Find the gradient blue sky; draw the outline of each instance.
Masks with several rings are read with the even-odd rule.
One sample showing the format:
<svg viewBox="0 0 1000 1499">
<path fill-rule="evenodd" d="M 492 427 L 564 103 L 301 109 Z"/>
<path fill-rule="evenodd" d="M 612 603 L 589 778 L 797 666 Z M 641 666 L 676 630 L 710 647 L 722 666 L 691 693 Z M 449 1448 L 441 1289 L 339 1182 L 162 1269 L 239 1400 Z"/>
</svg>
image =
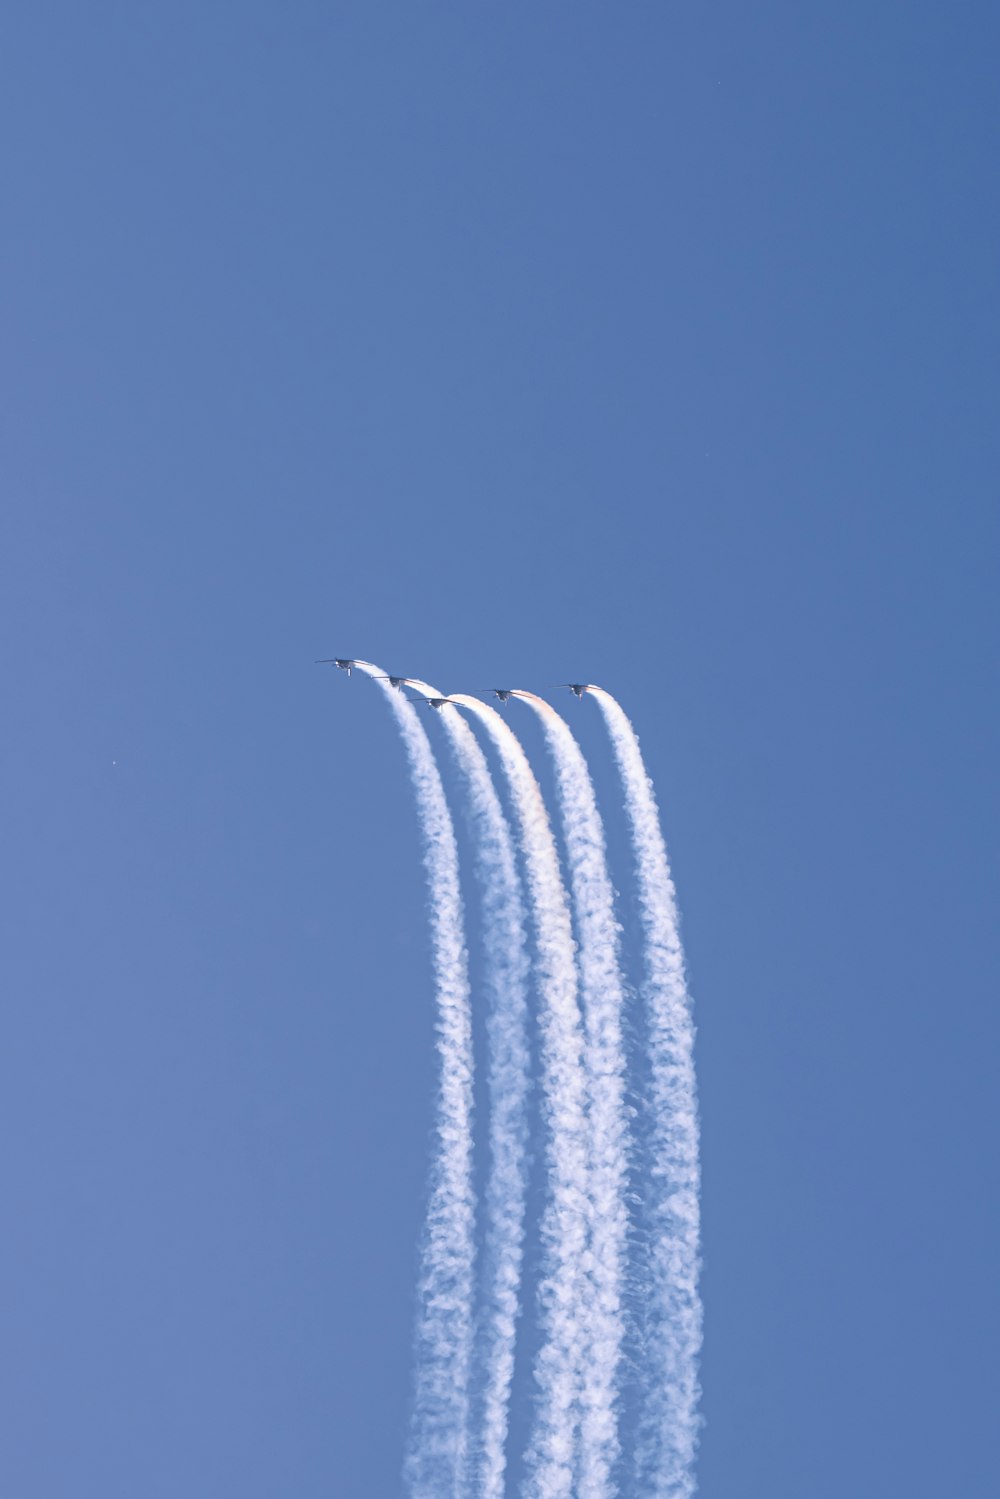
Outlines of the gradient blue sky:
<svg viewBox="0 0 1000 1499">
<path fill-rule="evenodd" d="M 432 997 L 419 844 L 401 747 L 375 688 L 311 666 L 312 657 L 354 652 L 451 689 L 585 678 L 612 689 L 636 721 L 665 812 L 696 999 L 704 1158 L 704 1499 L 936 1499 L 994 1494 L 998 1467 L 996 1213 L 996 609 L 998 422 L 998 10 L 989 4 L 265 4 L 11 4 L 0 17 L 0 428 L 5 940 L 0 945 L 0 1490 L 18 1499 L 397 1494 L 432 1084 Z M 563 705 L 594 763 L 622 894 L 630 879 L 616 787 L 596 707 Z M 542 772 L 541 744 L 525 710 L 517 721 Z"/>
</svg>

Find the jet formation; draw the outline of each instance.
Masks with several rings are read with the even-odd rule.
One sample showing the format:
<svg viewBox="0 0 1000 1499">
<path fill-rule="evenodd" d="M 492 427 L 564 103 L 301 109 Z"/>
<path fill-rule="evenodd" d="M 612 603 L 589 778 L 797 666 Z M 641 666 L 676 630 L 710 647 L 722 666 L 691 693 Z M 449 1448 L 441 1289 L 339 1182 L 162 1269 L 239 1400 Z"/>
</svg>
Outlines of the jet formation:
<svg viewBox="0 0 1000 1499">
<path fill-rule="evenodd" d="M 472 689 L 472 695 L 496 698 L 505 707 L 517 689 L 495 687 L 488 689 Z M 455 701 L 452 697 L 409 696 L 407 700 L 439 710 L 444 706 Z M 318 658 L 314 664 L 330 664 L 345 671 L 349 677 L 357 663 L 355 659 L 339 658 Z M 387 681 L 395 690 L 400 690 L 412 680 L 404 676 L 378 675 L 374 680 Z M 567 688 L 581 701 L 589 684 L 574 682 L 559 684 L 553 684 L 553 688 Z"/>
</svg>

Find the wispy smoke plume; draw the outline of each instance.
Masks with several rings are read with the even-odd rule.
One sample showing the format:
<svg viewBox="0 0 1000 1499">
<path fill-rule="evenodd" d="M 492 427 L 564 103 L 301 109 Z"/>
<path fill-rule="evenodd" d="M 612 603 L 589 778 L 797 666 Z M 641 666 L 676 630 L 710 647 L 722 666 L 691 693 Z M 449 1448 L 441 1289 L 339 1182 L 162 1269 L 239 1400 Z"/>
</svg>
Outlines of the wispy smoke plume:
<svg viewBox="0 0 1000 1499">
<path fill-rule="evenodd" d="M 484 902 L 484 934 L 492 1003 L 488 1018 L 490 1123 L 490 1171 L 486 1195 L 487 1225 L 487 1264 L 481 1435 L 474 1456 L 478 1494 L 484 1499 L 503 1499 L 510 1397 L 520 1299 L 526 1193 L 527 1099 L 530 1071 L 527 1025 L 528 960 L 524 905 L 512 839 L 485 756 L 474 734 L 457 710 L 445 706 L 440 715 L 467 785 L 477 832 Z M 416 678 L 409 684 L 428 697 L 442 696 L 437 690 Z"/>
<path fill-rule="evenodd" d="M 474 1199 L 472 1183 L 472 1047 L 469 986 L 456 843 L 450 814 L 429 739 L 412 706 L 385 682 L 380 682 L 405 744 L 421 823 L 430 893 L 433 953 L 438 1005 L 437 1038 L 441 1069 L 436 1128 L 437 1139 L 422 1253 L 416 1343 L 416 1380 L 413 1423 L 407 1462 L 407 1480 L 414 1499 L 463 1499 L 468 1492 L 467 1471 L 474 1261 Z M 356 667 L 374 678 L 382 675 L 380 668 L 358 660 Z"/>
<path fill-rule="evenodd" d="M 651 1285 L 648 1301 L 645 1400 L 636 1457 L 639 1494 L 660 1499 L 685 1499 L 695 1491 L 694 1466 L 698 1432 L 697 1362 L 701 1341 L 701 1308 L 697 1285 L 699 1264 L 698 1129 L 691 1008 L 687 992 L 675 896 L 654 793 L 632 725 L 616 700 L 602 689 L 590 688 L 607 724 L 622 780 L 635 851 L 640 905 L 646 940 L 646 1004 L 651 1095 L 649 1124 L 653 1161 L 648 1225 Z"/>
<path fill-rule="evenodd" d="M 628 1493 L 638 1499 L 691 1499 L 695 1489 L 700 1354 L 698 1125 L 691 1014 L 671 876 L 655 798 L 634 730 L 615 698 L 595 686 L 573 686 L 598 701 L 620 771 L 633 843 L 645 952 L 634 1140 L 629 1137 L 619 936 L 600 816 L 586 762 L 565 720 L 530 692 L 498 692 L 527 702 L 540 719 L 554 761 L 579 949 L 548 812 L 523 748 L 503 717 L 474 696 L 443 696 L 416 678 L 380 681 L 405 743 L 420 816 L 430 891 L 440 1079 L 428 1209 L 421 1254 L 414 1407 L 405 1473 L 411 1499 L 505 1499 L 511 1398 L 525 1250 L 529 1090 L 528 953 L 518 859 L 483 749 L 455 706 L 471 712 L 494 743 L 509 787 L 535 936 L 542 1114 L 545 1128 L 546 1194 L 542 1210 L 535 1410 L 525 1458 L 524 1499 L 612 1499 L 628 1458 Z M 468 788 L 482 881 L 486 957 L 490 1164 L 486 1194 L 486 1260 L 479 1282 L 483 1306 L 477 1323 L 472 1155 L 472 1026 L 455 836 L 427 732 L 401 688 L 405 681 L 433 700 Z M 637 1407 L 619 1427 L 620 1403 L 635 1385 Z M 622 1369 L 627 1310 L 632 1373 L 625 1384 Z M 377 678 L 384 675 L 368 662 L 335 662 Z M 640 1173 L 631 1226 L 628 1171 Z M 639 1251 L 630 1257 L 630 1229 Z"/>
<path fill-rule="evenodd" d="M 474 714 L 486 728 L 499 752 L 514 804 L 537 932 L 544 1101 L 548 1130 L 549 1199 L 542 1220 L 544 1261 L 540 1300 L 544 1339 L 536 1368 L 539 1396 L 535 1426 L 528 1453 L 528 1492 L 532 1499 L 571 1499 L 575 1490 L 575 1456 L 580 1414 L 580 1380 L 585 1344 L 584 1312 L 587 1234 L 587 1144 L 581 1032 L 572 929 L 554 838 L 538 784 L 516 737 L 495 711 L 472 697 L 454 694 L 453 699 Z"/>
<path fill-rule="evenodd" d="M 531 706 L 540 718 L 555 765 L 579 939 L 589 1111 L 588 1143 L 590 1184 L 589 1238 L 591 1270 L 586 1320 L 587 1350 L 584 1364 L 579 1499 L 607 1499 L 618 1450 L 616 1387 L 623 1332 L 622 1293 L 628 1230 L 626 1205 L 627 1143 L 621 1013 L 623 1002 L 613 890 L 607 868 L 603 828 L 586 762 L 566 722 L 548 703 L 528 692 L 514 694 Z"/>
</svg>

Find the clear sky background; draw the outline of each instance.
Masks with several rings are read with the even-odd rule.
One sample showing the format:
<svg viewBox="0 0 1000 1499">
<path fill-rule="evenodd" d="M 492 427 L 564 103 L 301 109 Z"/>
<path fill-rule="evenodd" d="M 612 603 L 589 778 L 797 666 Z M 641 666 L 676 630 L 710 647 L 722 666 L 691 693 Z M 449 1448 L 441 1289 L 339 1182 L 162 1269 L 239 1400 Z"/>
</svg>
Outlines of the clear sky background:
<svg viewBox="0 0 1000 1499">
<path fill-rule="evenodd" d="M 3 938 L 0 955 L 0 1491 L 14 1499 L 397 1495 L 410 1372 L 412 1301 L 434 1078 L 433 1005 L 420 848 L 402 750 L 376 689 L 311 664 L 314 657 L 356 653 L 450 689 L 587 679 L 609 687 L 634 717 L 662 801 L 696 1000 L 704 1175 L 703 1499 L 964 1499 L 996 1493 L 998 1332 L 996 1211 L 997 943 L 998 10 L 988 3 L 704 4 L 66 4 L 9 0 L 0 18 L 0 647 L 3 663 Z M 596 707 L 559 700 L 593 762 L 626 909 L 630 876 L 618 792 Z M 548 769 L 528 711 L 511 707 L 541 773 Z"/>
</svg>

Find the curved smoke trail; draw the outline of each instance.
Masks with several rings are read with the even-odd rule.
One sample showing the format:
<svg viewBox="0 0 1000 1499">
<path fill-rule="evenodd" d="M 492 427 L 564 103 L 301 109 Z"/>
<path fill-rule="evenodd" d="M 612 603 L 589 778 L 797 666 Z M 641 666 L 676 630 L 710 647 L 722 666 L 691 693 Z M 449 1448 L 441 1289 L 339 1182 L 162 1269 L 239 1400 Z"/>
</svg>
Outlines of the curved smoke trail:
<svg viewBox="0 0 1000 1499">
<path fill-rule="evenodd" d="M 583 1321 L 587 1212 L 587 1146 L 582 1044 L 572 926 L 555 843 L 539 786 L 517 737 L 494 710 L 473 697 L 453 693 L 452 700 L 472 712 L 488 731 L 499 753 L 514 801 L 537 934 L 544 1099 L 548 1129 L 550 1199 L 541 1221 L 545 1260 L 539 1298 L 545 1338 L 535 1366 L 540 1398 L 528 1456 L 528 1491 L 533 1499 L 570 1499 L 574 1492 L 576 1438 L 579 1426 L 580 1373 L 586 1344 Z"/>
<path fill-rule="evenodd" d="M 652 1202 L 650 1212 L 650 1260 L 654 1286 L 648 1330 L 646 1406 L 640 1428 L 636 1463 L 641 1493 L 663 1499 L 684 1499 L 695 1491 L 694 1468 L 699 1423 L 697 1361 L 701 1343 L 701 1307 L 697 1284 L 699 1265 L 699 1178 L 697 1101 L 693 1057 L 693 1025 L 685 978 L 674 889 L 653 786 L 646 772 L 635 731 L 617 701 L 601 688 L 589 687 L 606 721 L 622 779 L 635 850 L 640 905 L 646 940 L 646 995 L 651 1083 Z"/>
<path fill-rule="evenodd" d="M 624 1091 L 625 1062 L 621 1023 L 624 995 L 618 955 L 619 929 L 614 910 L 614 896 L 606 859 L 604 833 L 591 778 L 581 750 L 564 719 L 544 699 L 520 690 L 513 694 L 530 705 L 541 720 L 555 765 L 577 923 L 589 1102 L 591 1300 L 587 1314 L 588 1349 L 584 1368 L 579 1499 L 603 1499 L 610 1491 L 612 1469 L 619 1454 L 616 1391 L 623 1334 L 622 1292 L 628 1233 L 626 1202 L 627 1164 L 627 1130 Z"/>
<path fill-rule="evenodd" d="M 432 1164 L 419 1287 L 414 1413 L 406 1474 L 414 1499 L 460 1499 L 466 1492 L 469 1410 L 468 1386 L 471 1365 L 474 1244 L 474 1197 L 472 1183 L 472 1046 L 469 986 L 456 846 L 453 826 L 430 742 L 411 704 L 385 682 L 380 682 L 404 739 L 423 833 L 431 902 L 432 940 L 438 1004 L 437 1043 L 441 1064 L 436 1155 Z M 359 660 L 353 665 L 373 678 L 382 675 L 380 668 Z"/>
<path fill-rule="evenodd" d="M 512 837 L 484 753 L 470 727 L 456 710 L 445 706 L 440 714 L 468 788 L 478 834 L 485 913 L 485 940 L 493 1002 L 488 1019 L 491 1171 L 486 1194 L 488 1271 L 482 1442 L 476 1456 L 478 1492 L 484 1499 L 503 1499 L 510 1393 L 514 1367 L 516 1326 L 519 1315 L 527 1178 L 527 1100 L 530 1076 L 530 1057 L 527 1032 L 527 984 L 529 968 L 524 908 Z M 426 697 L 440 697 L 439 691 L 417 678 L 406 681 Z"/>
</svg>

